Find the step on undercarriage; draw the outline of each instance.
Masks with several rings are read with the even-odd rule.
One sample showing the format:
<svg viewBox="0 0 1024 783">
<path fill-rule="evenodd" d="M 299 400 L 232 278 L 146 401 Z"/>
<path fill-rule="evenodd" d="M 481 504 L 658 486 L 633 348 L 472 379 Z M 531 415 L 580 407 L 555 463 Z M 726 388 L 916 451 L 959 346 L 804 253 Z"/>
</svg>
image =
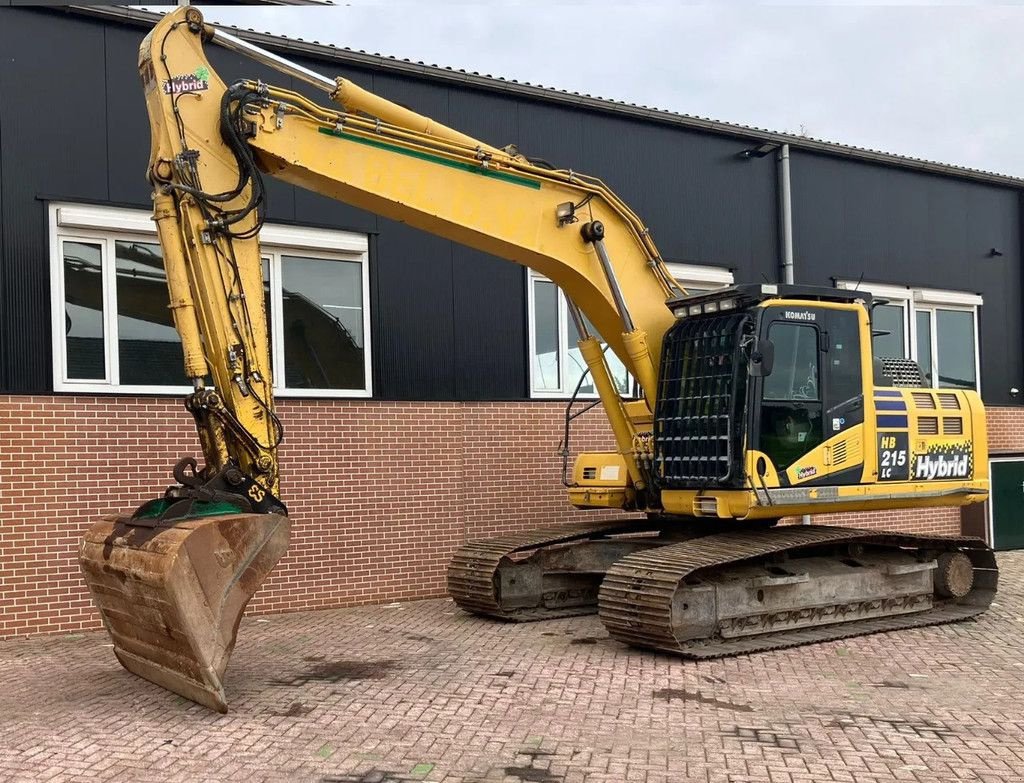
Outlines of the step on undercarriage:
<svg viewBox="0 0 1024 783">
<path fill-rule="evenodd" d="M 693 658 L 712 658 L 965 619 L 985 611 L 995 595 L 998 574 L 993 551 L 979 539 L 884 533 L 828 526 L 792 526 L 738 529 L 707 534 L 709 528 L 655 518 L 559 526 L 465 544 L 454 556 L 448 571 L 449 593 L 466 612 L 505 620 L 530 621 L 598 612 L 611 637 L 633 646 L 649 648 Z"/>
</svg>

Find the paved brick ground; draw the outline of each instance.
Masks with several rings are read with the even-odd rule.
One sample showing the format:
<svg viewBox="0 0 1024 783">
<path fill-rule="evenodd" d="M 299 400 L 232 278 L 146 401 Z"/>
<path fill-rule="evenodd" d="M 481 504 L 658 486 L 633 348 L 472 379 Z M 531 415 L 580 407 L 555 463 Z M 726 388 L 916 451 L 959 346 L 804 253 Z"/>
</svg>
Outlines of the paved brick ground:
<svg viewBox="0 0 1024 783">
<path fill-rule="evenodd" d="M 514 627 L 470 618 L 444 600 L 246 619 L 229 673 L 230 714 L 219 717 L 121 671 L 101 633 L 0 642 L 0 781 L 293 781 L 395 783 L 399 781 L 589 783 L 880 781 L 1022 781 L 1024 773 L 1024 553 L 1000 556 L 1004 577 L 998 604 L 978 621 L 712 662 L 688 663 L 611 643 L 593 617 Z"/>
</svg>

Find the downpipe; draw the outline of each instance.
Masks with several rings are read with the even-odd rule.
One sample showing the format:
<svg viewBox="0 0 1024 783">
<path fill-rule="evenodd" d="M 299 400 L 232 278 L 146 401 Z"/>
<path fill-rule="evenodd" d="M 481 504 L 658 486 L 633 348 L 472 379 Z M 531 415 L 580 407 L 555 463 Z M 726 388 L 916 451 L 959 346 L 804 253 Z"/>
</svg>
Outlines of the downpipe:
<svg viewBox="0 0 1024 783">
<path fill-rule="evenodd" d="M 783 283 L 790 285 L 794 284 L 794 263 L 791 184 L 790 149 L 788 144 L 783 144 L 778 153 L 778 183 L 779 227 L 781 251 L 781 267 Z M 811 515 L 805 514 L 801 516 L 801 525 L 810 525 L 812 521 Z"/>
</svg>

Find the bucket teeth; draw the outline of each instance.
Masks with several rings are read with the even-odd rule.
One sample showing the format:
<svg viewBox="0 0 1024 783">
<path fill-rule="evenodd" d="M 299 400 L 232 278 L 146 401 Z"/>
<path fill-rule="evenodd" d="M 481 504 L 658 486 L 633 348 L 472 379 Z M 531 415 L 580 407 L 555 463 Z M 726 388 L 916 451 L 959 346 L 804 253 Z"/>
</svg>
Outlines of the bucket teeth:
<svg viewBox="0 0 1024 783">
<path fill-rule="evenodd" d="M 156 527 L 135 526 L 126 518 L 107 518 L 94 525 L 87 533 L 80 548 L 80 563 L 86 581 L 113 641 L 115 655 L 126 669 L 179 695 L 219 712 L 227 711 L 222 679 L 235 643 L 240 618 L 247 603 L 287 549 L 291 523 L 286 517 L 266 514 L 237 514 L 187 520 Z"/>
</svg>

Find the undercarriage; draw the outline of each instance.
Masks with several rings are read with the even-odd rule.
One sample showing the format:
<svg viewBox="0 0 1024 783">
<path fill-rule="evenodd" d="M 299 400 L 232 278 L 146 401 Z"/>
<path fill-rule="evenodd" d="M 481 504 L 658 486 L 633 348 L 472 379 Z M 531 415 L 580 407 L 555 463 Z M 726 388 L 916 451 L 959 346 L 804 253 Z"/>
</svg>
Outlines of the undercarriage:
<svg viewBox="0 0 1024 783">
<path fill-rule="evenodd" d="M 573 524 L 467 543 L 455 555 L 448 569 L 448 590 L 459 607 L 470 613 L 510 621 L 530 621 L 597 613 L 612 638 L 627 644 L 694 658 L 713 658 L 965 619 L 985 611 L 995 595 L 998 574 L 993 551 L 979 539 L 886 533 L 830 526 L 753 526 L 735 522 L 714 526 L 705 521 L 653 516 L 649 519 Z"/>
</svg>

